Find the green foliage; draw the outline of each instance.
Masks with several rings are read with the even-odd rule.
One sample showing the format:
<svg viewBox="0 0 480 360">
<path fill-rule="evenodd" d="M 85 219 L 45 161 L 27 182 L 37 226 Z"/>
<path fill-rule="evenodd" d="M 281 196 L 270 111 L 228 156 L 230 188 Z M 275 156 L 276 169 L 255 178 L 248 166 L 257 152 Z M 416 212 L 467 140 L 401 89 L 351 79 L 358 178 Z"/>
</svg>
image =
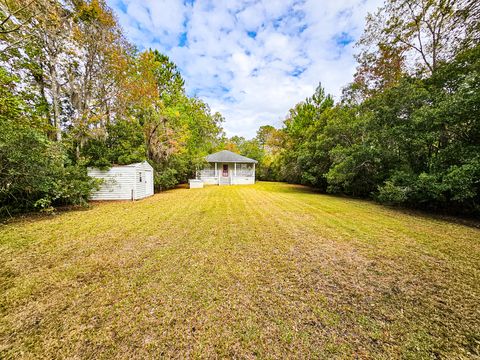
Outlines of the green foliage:
<svg viewBox="0 0 480 360">
<path fill-rule="evenodd" d="M 0 65 L 22 75 L 19 79 L 7 79 L 8 75 L 2 68 L 2 85 L 0 97 L 0 109 L 8 123 L 2 122 L 2 136 L 0 146 L 7 173 L 2 173 L 2 204 L 13 199 L 17 191 L 21 200 L 13 201 L 9 209 L 14 210 L 46 209 L 57 204 L 84 203 L 93 184 L 86 176 L 86 166 L 105 169 L 115 164 L 128 164 L 147 160 L 156 168 L 157 190 L 169 188 L 191 177 L 205 156 L 218 146 L 223 118 L 218 114 L 212 114 L 207 104 L 185 94 L 184 81 L 177 66 L 165 55 L 156 50 L 138 52 L 125 39 L 113 13 L 105 1 L 50 1 L 44 2 L 20 0 L 0 10 L 4 18 L 3 49 L 0 53 Z M 12 177 L 24 177 L 24 181 L 15 183 Z"/>
<path fill-rule="evenodd" d="M 257 132 L 256 140 L 260 147 L 262 153 L 261 157 L 257 159 L 259 162 L 257 168 L 257 177 L 262 180 L 273 180 L 278 181 L 281 179 L 280 172 L 280 164 L 278 160 L 282 152 L 284 140 L 283 132 L 269 125 L 261 126 Z"/>
<path fill-rule="evenodd" d="M 354 82 L 345 88 L 341 102 L 336 104 L 319 84 L 313 95 L 291 109 L 281 129 L 262 125 L 254 139 L 226 138 L 221 127 L 223 119 L 219 113 L 213 114 L 206 103 L 185 94 L 184 81 L 177 67 L 166 55 L 154 50 L 138 52 L 126 42 L 113 14 L 104 1 L 33 2 L 21 0 L 19 4 L 1 10 L 5 18 L 2 38 L 6 46 L 0 57 L 0 127 L 1 205 L 5 212 L 50 208 L 57 204 L 78 204 L 84 202 L 95 183 L 86 176 L 86 166 L 107 168 L 114 164 L 126 164 L 148 160 L 154 168 L 156 190 L 168 189 L 192 177 L 208 153 L 225 148 L 258 160 L 257 177 L 262 180 L 279 180 L 310 185 L 327 192 L 374 198 L 383 202 L 421 208 L 473 214 L 480 211 L 479 166 L 480 140 L 480 47 L 478 43 L 478 22 L 473 1 L 430 1 L 419 3 L 388 0 L 375 15 L 370 15 L 360 44 L 359 64 Z M 12 77 L 4 68 L 23 74 L 20 79 Z"/>
<path fill-rule="evenodd" d="M 443 179 L 445 190 L 449 192 L 453 201 L 464 202 L 475 201 L 474 207 L 480 207 L 479 195 L 480 185 L 480 157 L 478 157 L 472 159 L 467 163 L 463 164 L 460 166 L 454 165 L 449 168 Z"/>
<path fill-rule="evenodd" d="M 342 147 L 336 147 L 330 151 L 332 162 L 332 166 L 326 175 L 329 186 L 328 188 L 329 192 L 340 192 L 355 196 L 367 196 L 376 189 L 376 184 L 381 181 L 382 169 L 382 165 L 381 152 L 373 147 L 360 144 L 348 148 Z"/>
<path fill-rule="evenodd" d="M 155 188 L 161 191 L 173 188 L 178 182 L 177 177 L 177 170 L 173 168 L 165 168 L 167 169 L 163 169 L 160 171 L 156 171 L 154 180 Z"/>
<path fill-rule="evenodd" d="M 327 123 L 327 119 L 334 105 L 331 95 L 326 95 L 324 89 L 319 85 L 312 97 L 308 98 L 303 102 L 298 104 L 290 112 L 289 116 L 285 121 L 285 141 L 283 143 L 284 151 L 278 159 L 280 163 L 280 176 L 285 180 L 289 182 L 300 183 L 325 188 L 325 182 L 324 177 L 328 169 L 327 162 L 323 162 L 325 154 L 322 148 L 324 145 L 322 141 L 321 136 Z"/>
<path fill-rule="evenodd" d="M 92 189 L 96 186 L 96 182 L 87 176 L 85 169 L 77 165 L 69 164 L 62 145 L 51 142 L 43 132 L 34 126 L 34 118 L 26 112 L 26 107 L 19 96 L 13 92 L 12 82 L 14 78 L 10 77 L 5 70 L 0 69 L 0 166 L 1 171 L 0 182 L 0 218 L 22 211 L 51 209 L 53 205 L 84 205 Z"/>
<path fill-rule="evenodd" d="M 267 179 L 280 180 L 311 185 L 327 192 L 374 198 L 386 203 L 437 211 L 445 211 L 464 214 L 476 214 L 480 212 L 480 168 L 479 164 L 480 142 L 480 46 L 459 53 L 452 61 L 437 64 L 436 70 L 430 77 L 412 77 L 404 74 L 395 84 L 374 93 L 358 103 L 353 84 L 352 91 L 346 91 L 341 103 L 334 106 L 319 89 L 313 97 L 293 107 L 281 131 L 284 138 L 278 155 L 269 166 L 281 169 L 277 174 L 264 173 Z"/>
<path fill-rule="evenodd" d="M 184 92 L 184 81 L 176 65 L 165 55 L 156 50 L 150 50 L 153 55 L 157 65 L 153 70 L 155 76 L 160 98 L 164 100 L 173 100 Z"/>
<path fill-rule="evenodd" d="M 90 139 L 82 149 L 82 154 L 87 160 L 87 165 L 100 168 L 107 168 L 114 164 L 125 165 L 146 160 L 146 152 L 144 135 L 142 127 L 137 120 L 120 120 L 112 124 L 106 125 L 106 134 L 105 138 L 95 139 Z"/>
</svg>

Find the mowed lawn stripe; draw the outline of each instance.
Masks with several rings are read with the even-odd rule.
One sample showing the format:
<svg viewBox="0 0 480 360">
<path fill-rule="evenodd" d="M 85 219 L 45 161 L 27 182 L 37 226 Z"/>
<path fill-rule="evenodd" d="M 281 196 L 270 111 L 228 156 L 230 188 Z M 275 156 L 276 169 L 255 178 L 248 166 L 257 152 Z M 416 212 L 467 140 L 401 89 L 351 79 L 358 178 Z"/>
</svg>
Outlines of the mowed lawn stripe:
<svg viewBox="0 0 480 360">
<path fill-rule="evenodd" d="M 136 202 L 96 203 L 90 210 L 61 213 L 57 215 L 13 221 L 0 229 L 1 298 L 0 355 L 6 358 L 70 357 L 123 358 L 173 357 L 302 358 L 397 357 L 430 358 L 436 356 L 470 358 L 478 355 L 479 290 L 479 229 L 434 218 L 393 210 L 367 202 L 317 194 L 304 187 L 273 183 L 260 183 L 252 186 L 209 187 L 196 190 L 176 189 Z"/>
<path fill-rule="evenodd" d="M 292 208 L 301 213 L 305 212 L 310 201 L 314 202 L 314 208 L 335 204 L 343 212 L 339 212 L 336 221 L 345 225 L 338 225 L 338 232 L 325 235 L 325 224 L 330 230 L 332 221 L 328 215 L 321 211 L 311 212 L 317 221 L 306 220 L 305 216 L 296 219 L 295 224 L 303 224 L 307 232 L 322 234 L 324 244 L 326 237 L 338 240 L 334 247 L 339 250 L 346 239 L 350 245 L 355 245 L 356 258 L 354 263 L 363 282 L 368 279 L 368 274 L 363 274 L 359 254 L 374 260 L 370 263 L 375 266 L 373 273 L 377 272 L 382 276 L 375 280 L 373 291 L 377 296 L 382 294 L 382 288 L 390 282 L 391 291 L 386 292 L 387 297 L 397 292 L 395 306 L 402 314 L 406 311 L 412 311 L 412 322 L 427 322 L 434 339 L 440 331 L 453 337 L 467 333 L 472 346 L 478 346 L 475 339 L 478 332 L 476 324 L 472 321 L 463 329 L 461 318 L 465 316 L 471 319 L 479 317 L 477 302 L 475 298 L 478 294 L 479 254 L 478 229 L 471 228 L 438 220 L 412 216 L 364 202 L 317 195 L 312 193 L 297 196 L 285 194 L 279 196 L 285 206 L 285 212 Z M 357 202 L 356 206 L 349 206 L 342 209 L 344 202 Z M 368 205 L 368 212 L 357 212 L 355 208 L 362 208 Z M 341 278 L 342 269 L 338 269 L 335 275 L 337 280 Z M 437 339 L 441 346 L 447 346 L 441 336 Z M 313 250 L 319 249 L 318 243 L 312 240 Z M 369 299 L 365 294 L 360 294 L 363 299 Z M 367 309 L 367 313 L 374 314 L 374 311 Z M 437 319 L 445 316 L 439 324 Z M 357 231 L 342 231 L 343 228 Z M 406 303 L 405 309 L 398 306 Z M 376 226 L 379 221 L 384 227 Z M 355 284 L 351 283 L 349 287 L 353 289 Z M 433 314 L 436 319 L 430 323 Z M 352 281 L 355 276 L 348 274 Z M 343 248 L 343 254 L 349 253 Z M 442 316 L 433 313 L 441 312 Z M 364 286 L 360 288 L 366 290 Z"/>
</svg>

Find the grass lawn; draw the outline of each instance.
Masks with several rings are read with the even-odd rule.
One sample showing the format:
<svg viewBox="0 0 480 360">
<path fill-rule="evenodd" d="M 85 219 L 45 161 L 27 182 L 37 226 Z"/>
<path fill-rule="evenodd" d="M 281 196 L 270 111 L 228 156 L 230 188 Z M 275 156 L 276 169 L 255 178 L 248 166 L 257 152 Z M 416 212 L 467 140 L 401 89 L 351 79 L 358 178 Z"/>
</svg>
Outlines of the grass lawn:
<svg viewBox="0 0 480 360">
<path fill-rule="evenodd" d="M 57 215 L 16 220 L 0 227 L 0 358 L 206 358 L 224 357 L 247 358 L 431 358 L 480 358 L 480 229 L 436 218 L 393 210 L 367 202 L 317 194 L 303 187 L 274 183 L 260 183 L 252 186 L 210 187 L 194 190 L 176 189 L 136 202 L 96 203 L 89 210 L 65 212 Z"/>
</svg>

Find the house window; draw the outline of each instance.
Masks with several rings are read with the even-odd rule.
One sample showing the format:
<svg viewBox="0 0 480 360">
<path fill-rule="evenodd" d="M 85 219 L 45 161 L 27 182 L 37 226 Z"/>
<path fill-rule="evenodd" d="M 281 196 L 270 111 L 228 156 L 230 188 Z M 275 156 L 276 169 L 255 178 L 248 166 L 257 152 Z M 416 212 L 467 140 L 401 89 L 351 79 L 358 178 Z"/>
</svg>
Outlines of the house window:
<svg viewBox="0 0 480 360">
<path fill-rule="evenodd" d="M 139 182 L 142 182 L 142 174 L 143 173 L 139 172 Z"/>
</svg>

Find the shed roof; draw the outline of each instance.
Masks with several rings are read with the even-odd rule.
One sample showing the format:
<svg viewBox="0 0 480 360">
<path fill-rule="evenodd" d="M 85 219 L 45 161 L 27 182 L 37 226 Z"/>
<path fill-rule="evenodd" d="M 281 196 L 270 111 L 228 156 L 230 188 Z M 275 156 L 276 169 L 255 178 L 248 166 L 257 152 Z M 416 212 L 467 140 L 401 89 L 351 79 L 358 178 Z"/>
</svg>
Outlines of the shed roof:
<svg viewBox="0 0 480 360">
<path fill-rule="evenodd" d="M 223 150 L 206 156 L 206 161 L 210 163 L 216 163 L 214 162 L 221 163 L 258 163 L 256 160 L 237 154 L 227 150 Z"/>
<path fill-rule="evenodd" d="M 153 170 L 153 167 L 146 161 L 142 161 L 144 162 L 140 162 L 123 165 L 116 164 L 112 164 L 109 168 L 131 168 L 133 167 L 139 169 L 146 169 Z M 96 167 L 87 167 L 90 169 L 94 169 Z"/>
</svg>

